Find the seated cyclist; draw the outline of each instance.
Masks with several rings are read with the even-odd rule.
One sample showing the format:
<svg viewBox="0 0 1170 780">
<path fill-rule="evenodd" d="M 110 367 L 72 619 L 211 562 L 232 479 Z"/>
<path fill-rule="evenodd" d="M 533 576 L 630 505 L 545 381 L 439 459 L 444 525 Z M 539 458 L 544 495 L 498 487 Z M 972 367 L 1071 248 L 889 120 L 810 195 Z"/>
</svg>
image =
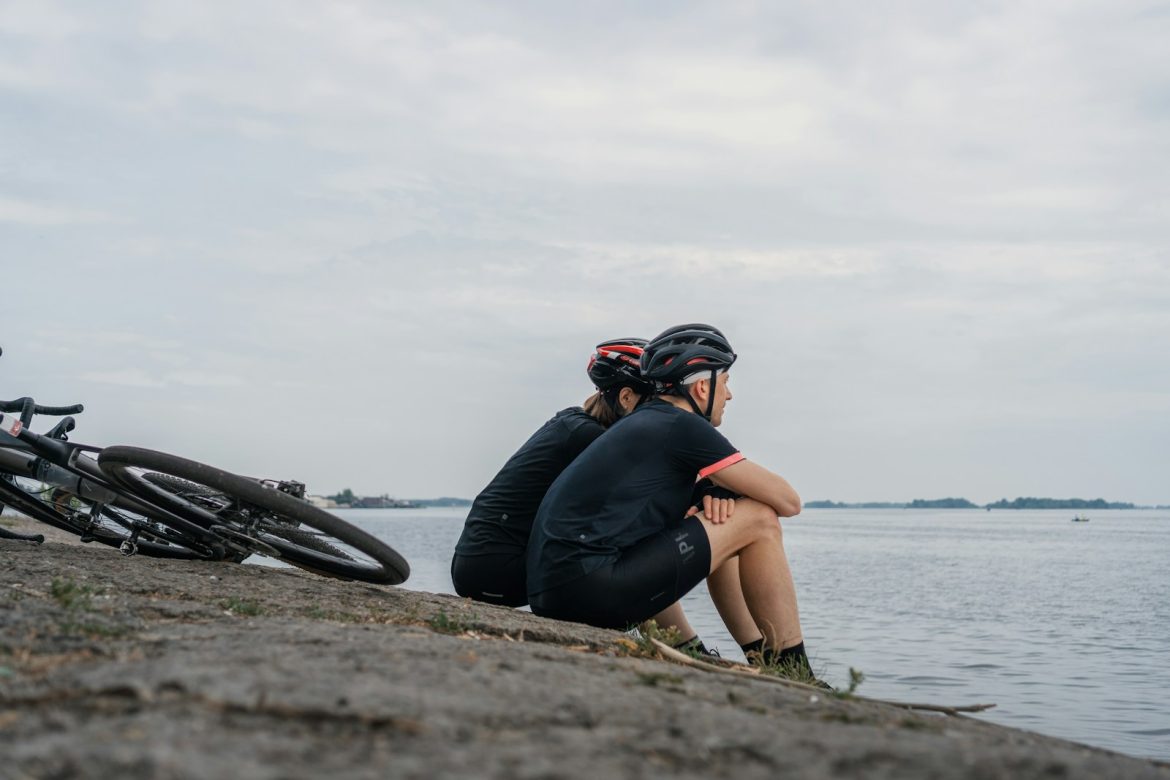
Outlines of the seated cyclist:
<svg viewBox="0 0 1170 780">
<path fill-rule="evenodd" d="M 513 607 L 527 605 L 525 555 L 534 515 L 549 486 L 571 462 L 620 417 L 633 410 L 647 392 L 649 386 L 641 379 L 639 364 L 645 339 L 626 338 L 604 342 L 596 348 L 586 368 L 596 390 L 581 406 L 563 409 L 546 422 L 515 452 L 473 502 L 452 560 L 452 578 L 457 594 L 480 601 Z"/>
<path fill-rule="evenodd" d="M 651 389 L 641 377 L 639 363 L 646 340 L 628 338 L 608 341 L 598 345 L 588 363 L 586 372 L 597 390 L 582 406 L 561 410 L 532 435 L 474 500 L 452 560 L 452 578 L 457 594 L 488 603 L 516 607 L 527 604 L 525 558 L 532 521 L 548 487 L 573 460 L 614 423 L 634 409 Z M 676 628 L 683 639 L 680 646 L 706 651 L 678 605 L 672 603 L 654 615 L 660 626 Z M 707 495 L 700 503 L 710 516 L 721 519 L 734 511 L 732 501 Z"/>
<path fill-rule="evenodd" d="M 695 324 L 668 329 L 648 344 L 641 358 L 642 378 L 654 382 L 657 393 L 571 463 L 549 488 L 533 525 L 528 554 L 528 597 L 535 614 L 622 630 L 658 614 L 704 580 L 732 570 L 743 589 L 727 604 L 715 604 L 751 661 L 808 669 L 795 592 L 777 518 L 797 515 L 802 507 L 798 494 L 784 478 L 745 458 L 716 428 L 721 424 L 726 402 L 731 399 L 727 372 L 737 358 L 723 334 L 712 326 Z M 685 515 L 697 480 L 705 479 L 742 496 L 728 522 L 714 523 L 704 515 Z"/>
</svg>

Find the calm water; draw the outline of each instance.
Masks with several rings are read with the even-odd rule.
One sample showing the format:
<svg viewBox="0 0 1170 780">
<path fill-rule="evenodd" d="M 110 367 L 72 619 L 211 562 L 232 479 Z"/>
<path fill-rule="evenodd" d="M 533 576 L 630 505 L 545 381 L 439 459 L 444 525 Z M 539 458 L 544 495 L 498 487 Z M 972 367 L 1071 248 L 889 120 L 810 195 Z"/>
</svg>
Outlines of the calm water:
<svg viewBox="0 0 1170 780">
<path fill-rule="evenodd" d="M 951 704 L 995 702 L 999 707 L 979 717 L 1144 757 L 1170 758 L 1170 511 L 1093 511 L 1090 523 L 1071 523 L 1072 511 L 878 510 L 810 510 L 785 523 L 785 539 L 797 583 L 806 640 L 816 669 L 833 684 L 846 685 L 850 666 L 866 673 L 859 693 L 872 697 Z M 351 510 L 338 513 L 389 542 L 412 562 L 411 589 L 450 593 L 449 557 L 461 529 L 465 510 Z M 689 617 L 709 646 L 713 644 L 726 656 L 743 658 L 701 587 L 683 601 Z"/>
</svg>

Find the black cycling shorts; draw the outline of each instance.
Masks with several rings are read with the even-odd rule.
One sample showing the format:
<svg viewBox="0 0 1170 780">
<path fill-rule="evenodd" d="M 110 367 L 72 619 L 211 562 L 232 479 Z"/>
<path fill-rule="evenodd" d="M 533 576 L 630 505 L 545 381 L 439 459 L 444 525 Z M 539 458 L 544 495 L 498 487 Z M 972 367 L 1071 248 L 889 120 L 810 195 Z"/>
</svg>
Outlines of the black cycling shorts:
<svg viewBox="0 0 1170 780">
<path fill-rule="evenodd" d="M 452 561 L 451 576 L 457 595 L 483 602 L 511 607 L 519 607 L 528 603 L 526 588 L 526 555 L 524 549 L 514 552 L 469 556 L 455 554 Z"/>
<path fill-rule="evenodd" d="M 578 579 L 534 595 L 531 600 L 532 611 L 538 615 L 603 627 L 623 630 L 649 619 L 676 602 L 708 576 L 711 562 L 711 548 L 703 525 L 697 516 L 691 516 L 670 528 L 648 537 L 622 552 L 619 560 Z"/>
</svg>

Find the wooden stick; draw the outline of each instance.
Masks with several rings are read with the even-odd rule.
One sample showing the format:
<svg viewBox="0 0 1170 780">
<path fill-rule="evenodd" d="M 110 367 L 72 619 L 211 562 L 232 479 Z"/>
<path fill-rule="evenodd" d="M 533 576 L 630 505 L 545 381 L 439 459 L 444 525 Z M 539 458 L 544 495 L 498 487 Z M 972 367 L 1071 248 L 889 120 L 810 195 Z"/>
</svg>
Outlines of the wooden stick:
<svg viewBox="0 0 1170 780">
<path fill-rule="evenodd" d="M 748 677 L 819 694 L 829 694 L 830 692 L 812 685 L 771 675 L 760 674 L 759 669 L 732 662 L 726 667 L 713 664 L 692 657 L 673 648 L 657 639 L 651 638 L 651 642 L 666 659 L 685 665 L 723 674 L 733 675 L 741 678 Z M 881 704 L 907 709 L 939 712 L 950 715 L 957 715 L 961 713 L 979 712 L 995 707 L 995 704 L 983 704 L 950 706 L 890 701 L 857 696 L 850 697 L 857 700 Z"/>
</svg>

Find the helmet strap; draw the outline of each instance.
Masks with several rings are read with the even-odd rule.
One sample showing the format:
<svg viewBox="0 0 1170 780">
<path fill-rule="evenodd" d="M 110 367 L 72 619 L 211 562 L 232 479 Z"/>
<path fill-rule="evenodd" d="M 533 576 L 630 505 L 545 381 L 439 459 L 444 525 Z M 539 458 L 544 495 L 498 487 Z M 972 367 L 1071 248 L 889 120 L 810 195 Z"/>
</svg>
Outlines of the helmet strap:
<svg viewBox="0 0 1170 780">
<path fill-rule="evenodd" d="M 684 392 L 680 393 L 689 403 L 695 414 L 706 417 L 703 413 L 698 405 L 695 401 L 688 389 Z"/>
<path fill-rule="evenodd" d="M 711 369 L 710 375 L 710 381 L 707 406 L 705 413 L 702 411 L 690 392 L 690 387 L 685 385 L 680 385 L 676 387 L 675 393 L 682 396 L 687 400 L 695 414 L 699 415 L 710 422 L 713 411 L 715 390 L 718 373 L 718 369 Z"/>
<path fill-rule="evenodd" d="M 706 413 L 704 416 L 710 422 L 713 411 L 714 399 L 718 374 L 717 369 L 712 368 L 710 374 L 709 395 Z"/>
</svg>

